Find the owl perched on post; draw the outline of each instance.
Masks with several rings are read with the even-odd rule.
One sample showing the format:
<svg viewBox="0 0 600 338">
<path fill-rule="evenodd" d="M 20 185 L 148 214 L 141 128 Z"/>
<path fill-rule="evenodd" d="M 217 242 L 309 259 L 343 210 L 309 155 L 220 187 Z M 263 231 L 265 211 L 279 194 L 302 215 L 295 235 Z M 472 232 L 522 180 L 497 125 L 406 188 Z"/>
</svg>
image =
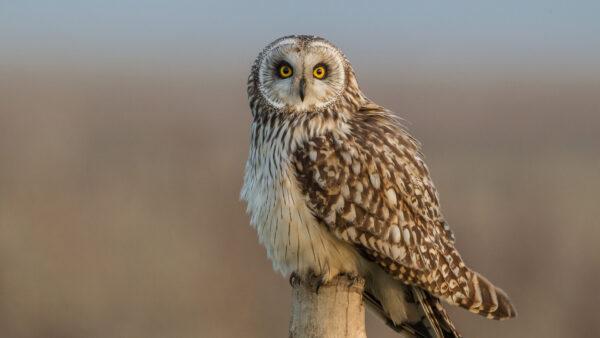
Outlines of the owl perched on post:
<svg viewBox="0 0 600 338">
<path fill-rule="evenodd" d="M 252 68 L 248 81 L 249 104 L 253 115 L 250 150 L 241 195 L 248 203 L 251 220 L 275 268 L 285 275 L 293 273 L 299 276 L 318 275 L 324 283 L 341 273 L 366 279 L 365 301 L 392 327 L 419 337 L 460 337 L 446 314 L 439 300 L 459 306 L 493 319 L 504 319 L 516 316 L 516 312 L 505 292 L 465 265 L 454 245 L 454 237 L 440 210 L 438 195 L 422 157 L 418 142 L 406 132 L 393 113 L 368 99 L 359 88 L 352 67 L 342 52 L 327 40 L 314 36 L 299 35 L 280 38 L 267 46 L 259 55 Z"/>
</svg>

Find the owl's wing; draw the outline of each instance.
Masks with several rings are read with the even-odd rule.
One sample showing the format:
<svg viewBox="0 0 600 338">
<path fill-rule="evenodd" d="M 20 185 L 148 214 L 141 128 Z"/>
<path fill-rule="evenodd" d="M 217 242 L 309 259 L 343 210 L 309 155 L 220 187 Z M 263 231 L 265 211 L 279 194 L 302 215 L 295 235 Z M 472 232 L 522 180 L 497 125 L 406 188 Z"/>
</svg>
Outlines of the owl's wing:
<svg viewBox="0 0 600 338">
<path fill-rule="evenodd" d="M 330 134 L 314 137 L 298 147 L 294 155 L 297 180 L 313 214 L 341 239 L 354 245 L 388 273 L 408 284 L 417 286 L 446 301 L 495 318 L 511 317 L 510 303 L 503 292 L 496 292 L 492 284 L 466 267 L 454 247 L 452 234 L 440 214 L 437 194 L 419 150 L 419 145 L 401 126 L 398 120 L 388 111 L 373 104 L 365 107 L 354 115 L 350 122 L 350 134 Z"/>
</svg>

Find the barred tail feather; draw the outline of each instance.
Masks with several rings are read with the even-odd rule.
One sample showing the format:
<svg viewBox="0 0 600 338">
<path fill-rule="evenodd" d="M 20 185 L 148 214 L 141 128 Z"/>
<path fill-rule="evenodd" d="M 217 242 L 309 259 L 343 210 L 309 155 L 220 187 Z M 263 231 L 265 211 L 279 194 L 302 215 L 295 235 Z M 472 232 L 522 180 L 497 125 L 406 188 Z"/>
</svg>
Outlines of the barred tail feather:
<svg viewBox="0 0 600 338">
<path fill-rule="evenodd" d="M 470 281 L 469 282 L 469 287 L 471 291 L 470 297 L 462 300 L 459 305 L 467 309 L 472 312 L 477 313 L 491 319 L 501 320 L 511 318 L 517 315 L 516 310 L 505 292 L 501 289 L 496 287 L 484 277 L 476 272 L 472 272 Z"/>
<path fill-rule="evenodd" d="M 455 328 L 446 313 L 439 300 L 428 293 L 417 287 L 412 287 L 410 292 L 415 303 L 419 304 L 419 310 L 421 314 L 420 320 L 413 322 L 404 322 L 400 324 L 395 324 L 382 307 L 381 302 L 370 293 L 366 292 L 362 295 L 368 309 L 395 331 L 408 337 L 421 338 L 458 338 L 462 337 Z"/>
<path fill-rule="evenodd" d="M 389 318 L 382 306 L 380 301 L 376 298 L 369 292 L 365 291 L 363 295 L 363 299 L 368 309 L 377 317 L 381 320 L 389 327 L 398 333 L 401 334 L 409 335 L 409 337 L 422 338 L 431 338 L 427 331 L 423 328 L 416 328 L 411 325 L 407 323 L 403 323 L 398 325 L 393 322 L 391 318 Z"/>
<path fill-rule="evenodd" d="M 449 318 L 439 299 L 417 287 L 412 287 L 413 296 L 416 302 L 419 303 L 424 314 L 422 321 L 423 326 L 427 327 L 431 337 L 448 338 L 458 338 L 462 337 L 459 332 L 458 332 Z"/>
</svg>

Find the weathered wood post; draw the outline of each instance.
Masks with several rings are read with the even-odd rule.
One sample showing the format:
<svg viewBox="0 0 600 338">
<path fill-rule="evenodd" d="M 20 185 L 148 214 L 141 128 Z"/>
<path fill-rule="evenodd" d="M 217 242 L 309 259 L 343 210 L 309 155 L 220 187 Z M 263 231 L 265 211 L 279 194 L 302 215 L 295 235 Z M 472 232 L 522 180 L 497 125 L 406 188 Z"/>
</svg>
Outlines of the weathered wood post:
<svg viewBox="0 0 600 338">
<path fill-rule="evenodd" d="M 314 277 L 308 279 L 292 278 L 291 283 L 293 287 L 289 338 L 366 338 L 365 321 L 365 308 L 362 296 L 365 284 L 362 278 L 351 279 L 345 276 L 337 276 L 331 281 L 320 286 L 317 294 L 316 289 L 318 278 Z"/>
</svg>

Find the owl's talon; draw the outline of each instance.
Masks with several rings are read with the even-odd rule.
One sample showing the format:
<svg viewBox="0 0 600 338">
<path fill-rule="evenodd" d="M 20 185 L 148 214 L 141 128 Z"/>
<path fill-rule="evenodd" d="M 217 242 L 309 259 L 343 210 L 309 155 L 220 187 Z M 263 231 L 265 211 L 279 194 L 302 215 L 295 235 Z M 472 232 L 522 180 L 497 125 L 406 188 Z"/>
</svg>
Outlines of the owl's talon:
<svg viewBox="0 0 600 338">
<path fill-rule="evenodd" d="M 320 287 L 324 284 L 325 280 L 325 276 L 323 276 L 317 281 L 316 288 L 316 294 L 318 295 Z"/>
<path fill-rule="evenodd" d="M 347 277 L 350 281 L 349 285 L 350 287 L 354 285 L 357 281 L 359 277 L 359 275 L 354 273 L 350 274 L 345 275 L 347 276 Z"/>
</svg>

